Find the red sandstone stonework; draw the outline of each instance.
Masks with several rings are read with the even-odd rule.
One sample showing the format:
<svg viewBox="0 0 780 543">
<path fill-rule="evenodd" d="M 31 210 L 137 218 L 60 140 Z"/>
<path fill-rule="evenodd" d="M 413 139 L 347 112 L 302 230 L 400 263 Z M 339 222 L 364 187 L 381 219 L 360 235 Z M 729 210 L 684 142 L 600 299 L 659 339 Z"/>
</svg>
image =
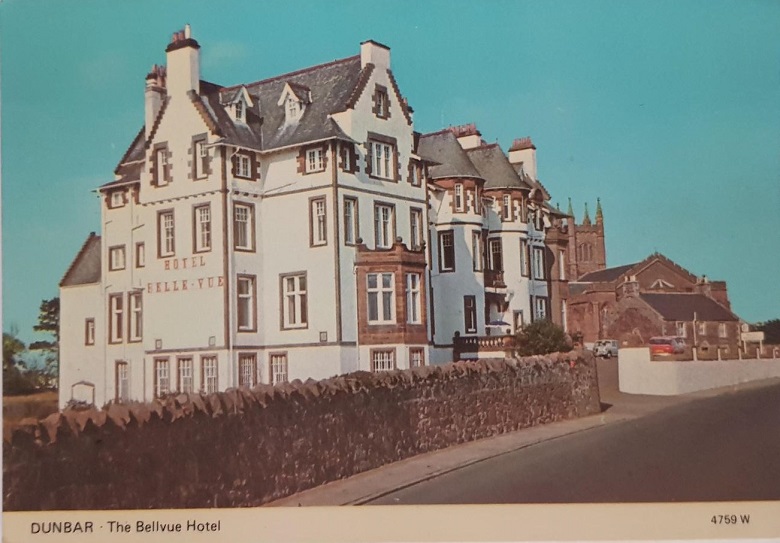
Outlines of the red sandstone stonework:
<svg viewBox="0 0 780 543">
<path fill-rule="evenodd" d="M 574 352 L 515 360 L 487 360 L 380 373 L 359 372 L 322 381 L 236 389 L 213 395 L 179 394 L 148 404 L 116 405 L 102 410 L 68 411 L 25 426 L 5 436 L 3 472 L 5 510 L 37 510 L 191 508 L 255 506 L 328 482 L 425 452 L 526 427 L 600 412 L 600 402 L 594 358 L 588 353 Z"/>
</svg>

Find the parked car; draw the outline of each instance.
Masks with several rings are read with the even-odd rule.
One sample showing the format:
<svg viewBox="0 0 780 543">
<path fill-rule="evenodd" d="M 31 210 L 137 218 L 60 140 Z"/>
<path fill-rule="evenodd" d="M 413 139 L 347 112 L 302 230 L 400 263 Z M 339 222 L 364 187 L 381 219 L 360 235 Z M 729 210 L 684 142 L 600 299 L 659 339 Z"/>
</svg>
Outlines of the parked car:
<svg viewBox="0 0 780 543">
<path fill-rule="evenodd" d="M 607 339 L 596 340 L 593 349 L 595 356 L 599 357 L 610 358 L 618 355 L 618 344 L 617 340 Z"/>
<path fill-rule="evenodd" d="M 670 355 L 683 353 L 685 349 L 685 343 L 683 339 L 678 337 L 652 337 L 649 342 L 651 355 Z"/>
</svg>

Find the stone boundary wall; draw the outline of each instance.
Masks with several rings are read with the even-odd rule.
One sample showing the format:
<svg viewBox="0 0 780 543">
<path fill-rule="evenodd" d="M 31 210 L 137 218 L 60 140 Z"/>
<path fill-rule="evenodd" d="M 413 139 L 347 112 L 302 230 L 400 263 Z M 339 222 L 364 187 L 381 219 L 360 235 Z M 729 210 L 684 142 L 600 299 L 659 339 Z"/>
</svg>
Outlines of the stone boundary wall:
<svg viewBox="0 0 780 543">
<path fill-rule="evenodd" d="M 513 360 L 482 360 L 380 373 L 358 372 L 325 380 L 241 389 L 211 395 L 181 394 L 147 404 L 113 404 L 101 410 L 58 412 L 39 422 L 30 421 L 4 436 L 4 510 L 34 510 L 188 508 L 255 506 L 328 482 L 426 452 L 543 423 L 598 413 L 600 408 L 595 361 L 590 353 L 576 352 Z"/>
<path fill-rule="evenodd" d="M 780 359 L 760 359 L 689 361 L 652 361 L 648 347 L 619 349 L 618 361 L 619 390 L 626 393 L 652 395 L 677 395 L 753 381 L 780 377 Z"/>
</svg>

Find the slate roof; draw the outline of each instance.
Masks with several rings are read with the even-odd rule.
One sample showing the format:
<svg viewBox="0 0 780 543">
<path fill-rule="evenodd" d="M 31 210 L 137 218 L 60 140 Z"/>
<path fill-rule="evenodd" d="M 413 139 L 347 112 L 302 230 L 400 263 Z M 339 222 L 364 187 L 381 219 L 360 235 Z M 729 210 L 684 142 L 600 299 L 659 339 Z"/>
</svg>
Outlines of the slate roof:
<svg viewBox="0 0 780 543">
<path fill-rule="evenodd" d="M 72 286 L 99 282 L 101 277 L 101 237 L 92 232 L 84 243 L 62 279 L 59 286 Z"/>
<path fill-rule="evenodd" d="M 192 93 L 191 99 L 207 123 L 223 142 L 261 151 L 266 151 L 333 138 L 338 138 L 352 141 L 329 116 L 345 110 L 362 94 L 373 64 L 361 69 L 360 55 L 342 59 L 248 84 L 225 87 L 206 81 L 200 81 L 200 95 Z M 143 127 L 136 136 L 114 172 L 126 181 L 140 178 L 140 166 L 132 166 L 127 163 L 144 160 L 146 145 Z M 311 101 L 307 103 L 301 116 L 294 122 L 286 123 L 285 108 L 277 104 L 286 83 L 301 93 L 304 89 L 311 94 Z M 254 104 L 246 109 L 246 123 L 234 122 L 226 108 L 227 104 L 234 100 L 242 87 L 246 88 Z"/>
<path fill-rule="evenodd" d="M 640 298 L 661 315 L 666 321 L 693 321 L 695 312 L 697 321 L 737 321 L 738 317 L 730 311 L 712 299 L 702 294 L 676 293 L 647 293 L 640 294 Z"/>
<path fill-rule="evenodd" d="M 615 281 L 625 273 L 639 264 L 639 263 L 625 265 L 616 267 L 608 268 L 601 270 L 587 273 L 576 280 L 583 283 L 602 282 L 610 282 Z"/>
<path fill-rule="evenodd" d="M 437 132 L 422 135 L 419 140 L 417 153 L 421 158 L 438 163 L 429 168 L 429 176 L 433 179 L 452 177 L 464 177 L 483 178 L 457 140 L 456 136 L 448 129 Z"/>
<path fill-rule="evenodd" d="M 506 156 L 497 144 L 490 144 L 468 149 L 466 152 L 469 158 L 476 168 L 482 178 L 486 180 L 484 187 L 485 190 L 492 189 L 509 188 L 516 189 L 531 189 L 530 185 L 522 180 L 510 163 Z"/>
</svg>

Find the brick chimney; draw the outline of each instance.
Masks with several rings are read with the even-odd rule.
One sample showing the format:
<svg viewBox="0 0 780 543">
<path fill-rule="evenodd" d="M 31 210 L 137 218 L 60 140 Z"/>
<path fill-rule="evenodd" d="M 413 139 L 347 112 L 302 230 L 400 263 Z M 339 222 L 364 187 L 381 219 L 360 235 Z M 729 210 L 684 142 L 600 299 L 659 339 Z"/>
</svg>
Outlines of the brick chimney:
<svg viewBox="0 0 780 543">
<path fill-rule="evenodd" d="M 382 44 L 372 40 L 368 40 L 361 43 L 360 58 L 361 56 L 361 68 L 364 68 L 369 63 L 374 64 L 377 69 L 384 70 L 390 69 L 390 48 Z"/>
<path fill-rule="evenodd" d="M 452 127 L 449 129 L 456 137 L 459 143 L 463 149 L 469 149 L 478 147 L 484 143 L 481 137 L 481 134 L 474 123 Z"/>
<path fill-rule="evenodd" d="M 191 36 L 190 25 L 185 25 L 184 29 L 173 34 L 171 42 L 166 48 L 167 60 L 167 75 L 168 95 L 173 98 L 183 95 L 192 90 L 199 94 L 200 69 L 199 64 L 199 44 Z"/>
<path fill-rule="evenodd" d="M 166 72 L 165 67 L 154 64 L 146 78 L 145 95 L 145 135 L 148 138 L 166 95 Z"/>
<path fill-rule="evenodd" d="M 523 169 L 532 179 L 537 179 L 536 148 L 530 137 L 523 137 L 514 140 L 509 150 L 509 160 L 518 172 L 521 164 Z"/>
</svg>

